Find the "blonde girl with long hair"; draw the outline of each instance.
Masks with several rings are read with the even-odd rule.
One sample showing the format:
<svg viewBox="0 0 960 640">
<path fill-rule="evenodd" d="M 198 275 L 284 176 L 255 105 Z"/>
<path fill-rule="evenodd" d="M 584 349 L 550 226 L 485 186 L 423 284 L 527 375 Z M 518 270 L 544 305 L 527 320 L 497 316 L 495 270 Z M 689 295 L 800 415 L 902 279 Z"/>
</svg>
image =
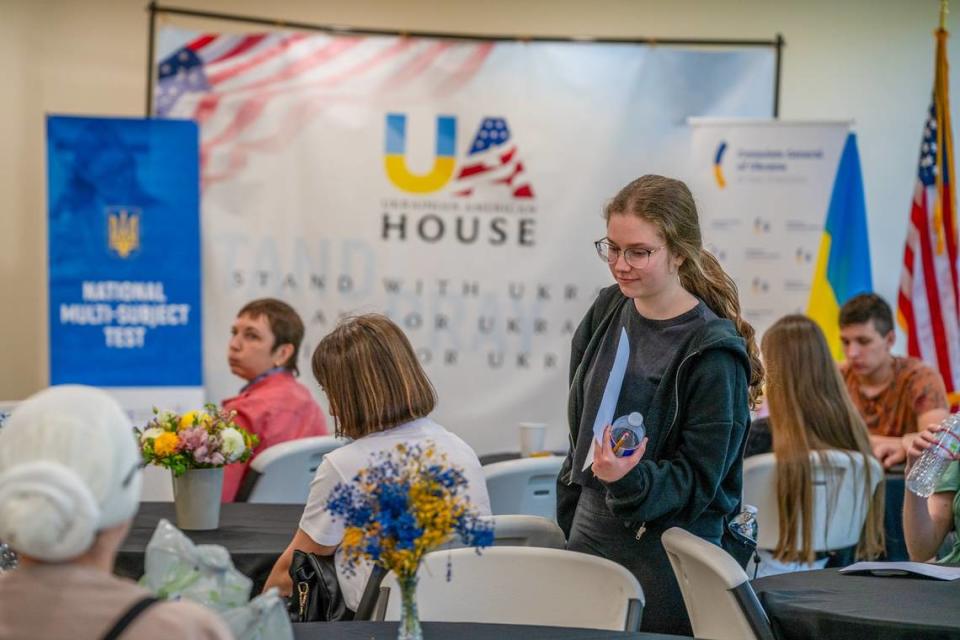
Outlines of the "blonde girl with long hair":
<svg viewBox="0 0 960 640">
<path fill-rule="evenodd" d="M 869 506 L 861 537 L 855 551 L 855 559 L 874 559 L 884 551 L 883 515 L 884 489 L 880 467 L 874 463 L 869 435 L 864 422 L 849 396 L 822 332 L 815 322 L 803 315 L 788 315 L 775 322 L 764 334 L 761 349 L 766 369 L 766 396 L 770 413 L 769 419 L 775 456 L 777 461 L 776 486 L 778 508 L 779 538 L 775 550 L 761 550 L 762 563 L 760 569 L 763 575 L 826 566 L 828 558 L 818 557 L 813 548 L 814 488 L 814 467 L 810 453 L 817 454 L 825 465 L 825 451 L 839 450 L 862 458 L 863 479 L 862 500 Z"/>
<path fill-rule="evenodd" d="M 736 286 L 712 254 L 703 248 L 697 210 L 692 194 L 683 181 L 648 174 L 626 185 L 605 208 L 606 234 L 594 247 L 617 283 L 601 292 L 576 331 L 572 344 L 568 409 L 570 448 L 558 481 L 558 521 L 568 538 L 568 549 L 605 557 L 626 566 L 639 580 L 647 597 L 641 630 L 690 635 L 690 626 L 679 589 L 660 540 L 663 531 L 676 525 L 719 545 L 740 504 L 743 448 L 750 419 L 748 406 L 758 397 L 763 373 L 752 327 L 742 318 Z M 609 422 L 634 412 L 643 415 L 647 436 L 631 454 L 622 457 L 613 451 Z M 607 427 L 599 440 L 594 434 Z"/>
</svg>

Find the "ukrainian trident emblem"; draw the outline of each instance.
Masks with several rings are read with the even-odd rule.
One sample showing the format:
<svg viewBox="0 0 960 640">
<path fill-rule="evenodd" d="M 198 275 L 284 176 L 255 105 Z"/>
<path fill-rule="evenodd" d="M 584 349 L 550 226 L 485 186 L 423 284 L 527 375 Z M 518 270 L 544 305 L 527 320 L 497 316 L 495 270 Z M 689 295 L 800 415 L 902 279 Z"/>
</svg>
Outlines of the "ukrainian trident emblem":
<svg viewBox="0 0 960 640">
<path fill-rule="evenodd" d="M 140 209 L 125 207 L 112 207 L 107 209 L 108 235 L 108 247 L 121 258 L 125 259 L 139 249 L 140 243 L 139 223 L 140 219 Z"/>
</svg>

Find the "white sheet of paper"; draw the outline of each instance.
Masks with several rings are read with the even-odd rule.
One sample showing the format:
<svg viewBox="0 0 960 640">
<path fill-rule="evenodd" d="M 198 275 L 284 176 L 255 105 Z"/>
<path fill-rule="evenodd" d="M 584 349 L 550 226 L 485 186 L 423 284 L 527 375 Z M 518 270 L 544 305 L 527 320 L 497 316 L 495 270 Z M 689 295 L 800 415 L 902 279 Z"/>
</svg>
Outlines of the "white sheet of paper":
<svg viewBox="0 0 960 640">
<path fill-rule="evenodd" d="M 586 470 L 592 465 L 593 455 L 596 443 L 601 440 L 605 427 L 614 421 L 616 408 L 629 359 L 630 349 L 629 340 L 625 329 L 621 327 L 621 332 L 614 361 L 611 369 L 597 413 L 593 427 L 593 439 L 582 470 Z"/>
<path fill-rule="evenodd" d="M 960 579 L 960 568 L 928 563 L 910 562 L 859 562 L 839 570 L 840 573 L 864 572 L 870 572 L 876 575 L 879 571 L 881 575 L 885 572 L 905 572 L 924 576 L 940 580 L 951 581 Z"/>
</svg>

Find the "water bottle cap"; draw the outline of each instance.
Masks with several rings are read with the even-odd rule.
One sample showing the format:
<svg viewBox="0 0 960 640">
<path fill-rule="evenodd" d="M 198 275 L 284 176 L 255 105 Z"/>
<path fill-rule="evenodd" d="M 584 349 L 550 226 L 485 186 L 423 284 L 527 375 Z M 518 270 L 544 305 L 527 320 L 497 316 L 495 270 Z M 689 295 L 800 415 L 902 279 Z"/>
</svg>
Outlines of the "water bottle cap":
<svg viewBox="0 0 960 640">
<path fill-rule="evenodd" d="M 643 423 L 643 416 L 638 412 L 632 412 L 628 415 L 627 420 L 628 424 L 633 427 L 640 427 Z"/>
</svg>

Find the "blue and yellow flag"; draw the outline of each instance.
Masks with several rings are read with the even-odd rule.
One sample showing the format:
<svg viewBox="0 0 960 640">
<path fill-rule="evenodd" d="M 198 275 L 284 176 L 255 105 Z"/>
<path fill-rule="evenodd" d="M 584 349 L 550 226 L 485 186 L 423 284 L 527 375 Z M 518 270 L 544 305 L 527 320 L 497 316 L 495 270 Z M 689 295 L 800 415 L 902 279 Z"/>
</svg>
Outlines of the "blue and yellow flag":
<svg viewBox="0 0 960 640">
<path fill-rule="evenodd" d="M 839 310 L 842 304 L 855 295 L 872 290 L 871 269 L 863 183 L 855 133 L 849 133 L 844 146 L 833 187 L 823 235 L 820 245 L 806 313 L 818 323 L 825 335 L 834 357 L 839 360 L 842 354 L 838 324 Z"/>
</svg>

